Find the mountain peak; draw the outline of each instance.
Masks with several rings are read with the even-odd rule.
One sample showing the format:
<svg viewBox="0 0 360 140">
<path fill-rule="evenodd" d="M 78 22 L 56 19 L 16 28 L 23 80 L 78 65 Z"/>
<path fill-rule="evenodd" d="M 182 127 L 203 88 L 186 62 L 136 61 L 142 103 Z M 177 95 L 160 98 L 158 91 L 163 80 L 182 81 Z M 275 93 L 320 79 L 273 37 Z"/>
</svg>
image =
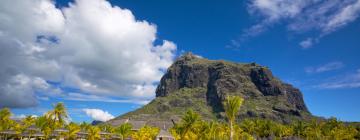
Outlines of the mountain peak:
<svg viewBox="0 0 360 140">
<path fill-rule="evenodd" d="M 244 97 L 244 103 L 240 110 L 239 118 L 265 118 L 283 122 L 289 122 L 296 120 L 310 119 L 312 116 L 307 109 L 300 91 L 289 84 L 283 82 L 274 76 L 269 68 L 253 63 L 248 64 L 236 63 L 220 60 L 210 60 L 198 57 L 191 53 L 187 53 L 180 57 L 169 67 L 167 71 L 161 79 L 156 91 L 156 98 L 147 105 L 142 108 L 119 117 L 116 119 L 127 118 L 131 118 L 141 120 L 150 120 L 154 121 L 161 120 L 169 121 L 172 119 L 176 120 L 185 111 L 190 108 L 199 113 L 206 119 L 224 119 L 224 111 L 222 103 L 227 95 Z"/>
</svg>

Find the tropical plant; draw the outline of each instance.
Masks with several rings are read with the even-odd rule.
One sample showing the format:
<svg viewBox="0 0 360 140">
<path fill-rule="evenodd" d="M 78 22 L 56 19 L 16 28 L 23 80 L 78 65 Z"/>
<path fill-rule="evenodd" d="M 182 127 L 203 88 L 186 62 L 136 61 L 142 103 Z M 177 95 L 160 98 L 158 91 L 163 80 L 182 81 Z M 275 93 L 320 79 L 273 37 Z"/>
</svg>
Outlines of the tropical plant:
<svg viewBox="0 0 360 140">
<path fill-rule="evenodd" d="M 68 117 L 67 111 L 64 104 L 61 102 L 60 102 L 55 105 L 54 104 L 54 109 L 48 112 L 47 112 L 46 116 L 47 116 L 50 121 L 51 119 L 52 126 L 54 126 L 53 129 L 59 128 L 63 126 L 65 123 L 65 121 Z"/>
<path fill-rule="evenodd" d="M 97 140 L 101 138 L 100 133 L 101 129 L 96 126 L 90 126 L 87 131 L 88 132 L 88 136 L 87 139 L 90 140 Z"/>
<path fill-rule="evenodd" d="M 145 125 L 146 126 L 144 126 L 137 132 L 133 133 L 132 138 L 132 139 L 137 140 L 154 140 L 159 132 L 160 130 L 159 128 L 155 127 L 153 127 Z"/>
<path fill-rule="evenodd" d="M 307 136 L 306 135 L 305 132 L 308 126 L 309 125 L 305 122 L 301 121 L 297 121 L 290 126 L 292 127 L 294 136 L 303 137 Z"/>
<path fill-rule="evenodd" d="M 52 132 L 52 130 L 50 124 L 50 119 L 49 121 L 48 117 L 44 116 L 41 116 L 37 118 L 35 122 L 35 126 L 39 128 L 40 128 L 40 129 L 44 135 L 44 138 L 47 139 L 49 138 Z"/>
<path fill-rule="evenodd" d="M 233 140 L 234 131 L 233 128 L 233 124 L 235 120 L 237 114 L 243 102 L 243 98 L 242 98 L 238 96 L 231 96 L 227 97 L 224 103 L 224 108 L 226 116 L 227 117 L 230 128 L 230 140 Z"/>
<path fill-rule="evenodd" d="M 246 119 L 240 123 L 240 127 L 246 132 L 252 135 L 255 135 L 256 133 L 255 131 L 257 126 L 256 126 L 255 122 L 249 119 Z"/>
<path fill-rule="evenodd" d="M 115 133 L 119 135 L 121 139 L 122 140 L 123 140 L 131 135 L 132 131 L 132 125 L 128 123 L 125 123 L 121 125 L 116 128 L 115 129 Z"/>
<path fill-rule="evenodd" d="M 12 127 L 13 121 L 9 118 L 11 117 L 11 113 L 9 109 L 10 108 L 4 108 L 0 110 L 0 131 L 2 131 L 10 129 Z"/>
<path fill-rule="evenodd" d="M 319 140 L 324 139 L 322 133 L 322 127 L 324 124 L 324 123 L 318 120 L 314 120 L 316 119 L 312 120 L 309 124 L 309 128 L 308 126 L 305 131 L 306 131 L 305 133 L 307 138 L 311 138 L 315 140 Z"/>
<path fill-rule="evenodd" d="M 102 123 L 98 125 L 98 126 L 103 133 L 104 131 L 103 136 L 105 139 L 111 139 L 112 135 L 113 133 L 114 135 L 115 129 L 115 128 L 109 124 L 107 123 Z"/>
<path fill-rule="evenodd" d="M 179 135 L 180 139 L 180 140 L 191 139 L 191 131 L 194 127 L 196 123 L 200 121 L 200 115 L 195 112 L 191 109 L 187 111 L 182 118 L 181 122 L 175 126 L 176 132 Z"/>
<path fill-rule="evenodd" d="M 65 133 L 65 137 L 70 140 L 76 140 L 77 136 L 77 134 L 80 130 L 80 126 L 75 123 L 72 122 L 70 123 L 65 127 L 68 131 Z"/>
<path fill-rule="evenodd" d="M 80 125 L 81 130 L 86 131 L 91 127 L 91 124 L 90 124 L 86 122 L 82 122 Z"/>
<path fill-rule="evenodd" d="M 32 126 L 35 125 L 36 118 L 30 115 L 28 116 L 27 116 L 22 120 L 21 133 L 27 132 L 28 136 L 28 140 L 29 139 L 33 136 L 32 135 L 36 133 L 36 131 L 32 129 L 28 129 Z"/>
</svg>

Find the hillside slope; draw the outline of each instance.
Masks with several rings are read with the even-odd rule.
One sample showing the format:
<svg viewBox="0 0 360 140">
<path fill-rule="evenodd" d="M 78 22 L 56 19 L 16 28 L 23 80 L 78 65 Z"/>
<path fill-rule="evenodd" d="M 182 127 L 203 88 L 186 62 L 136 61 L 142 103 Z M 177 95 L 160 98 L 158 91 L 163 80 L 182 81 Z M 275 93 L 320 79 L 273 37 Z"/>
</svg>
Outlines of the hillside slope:
<svg viewBox="0 0 360 140">
<path fill-rule="evenodd" d="M 152 122 L 163 121 L 178 120 L 184 112 L 190 108 L 201 114 L 204 119 L 224 119 L 224 112 L 222 102 L 226 96 L 240 96 L 245 99 L 244 103 L 240 110 L 239 116 L 239 120 L 243 118 L 265 118 L 281 122 L 289 122 L 293 120 L 299 120 L 310 119 L 312 116 L 306 107 L 303 100 L 302 93 L 291 85 L 283 82 L 273 76 L 271 71 L 266 67 L 258 65 L 254 63 L 248 64 L 243 64 L 228 62 L 220 60 L 209 60 L 197 57 L 188 52 L 176 60 L 167 71 L 161 80 L 156 92 L 156 98 L 148 104 L 141 108 L 118 117 L 109 121 L 110 123 L 121 119 L 144 120 Z"/>
</svg>

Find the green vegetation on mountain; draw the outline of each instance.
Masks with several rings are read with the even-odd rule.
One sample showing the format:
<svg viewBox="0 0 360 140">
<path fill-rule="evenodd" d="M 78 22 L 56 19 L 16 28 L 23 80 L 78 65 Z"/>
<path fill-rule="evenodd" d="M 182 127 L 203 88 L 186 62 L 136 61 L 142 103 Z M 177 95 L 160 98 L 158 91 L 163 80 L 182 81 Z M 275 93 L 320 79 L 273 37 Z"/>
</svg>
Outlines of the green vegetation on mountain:
<svg viewBox="0 0 360 140">
<path fill-rule="evenodd" d="M 300 91 L 290 85 L 285 83 L 273 76 L 269 68 L 254 63 L 248 64 L 243 64 L 230 62 L 219 60 L 210 60 L 198 57 L 189 53 L 177 59 L 168 69 L 166 73 L 162 78 L 156 92 L 156 98 L 148 104 L 139 109 L 120 116 L 108 122 L 111 123 L 116 120 L 123 119 L 154 121 L 171 121 L 169 120 L 179 121 L 182 113 L 189 109 L 196 111 L 206 120 L 220 120 L 225 121 L 226 116 L 223 101 L 228 96 L 237 96 L 243 98 L 244 102 L 235 120 L 239 120 L 247 118 L 264 118 L 284 123 L 288 123 L 298 120 L 309 120 L 313 117 L 307 109 Z"/>
</svg>

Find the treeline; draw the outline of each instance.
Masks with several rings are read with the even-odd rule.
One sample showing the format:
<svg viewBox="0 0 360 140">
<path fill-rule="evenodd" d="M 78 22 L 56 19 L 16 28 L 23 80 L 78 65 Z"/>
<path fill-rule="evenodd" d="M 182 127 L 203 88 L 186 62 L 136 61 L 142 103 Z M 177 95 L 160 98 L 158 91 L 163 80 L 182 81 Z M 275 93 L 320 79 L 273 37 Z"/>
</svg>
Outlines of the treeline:
<svg viewBox="0 0 360 140">
<path fill-rule="evenodd" d="M 10 118 L 12 114 L 8 108 L 4 108 L 0 110 L 0 139 L 21 139 L 25 138 L 30 139 L 30 138 L 43 139 L 58 139 L 62 138 L 72 140 L 80 139 L 80 138 L 89 140 L 110 139 L 120 139 L 122 140 L 129 137 L 140 140 L 151 139 L 155 139 L 155 138 L 159 132 L 159 128 L 147 126 L 142 127 L 139 131 L 136 132 L 132 131 L 132 127 L 131 124 L 126 123 L 117 127 L 114 127 L 108 124 L 102 124 L 94 126 L 88 123 L 84 122 L 79 124 L 72 122 L 66 122 L 68 116 L 67 111 L 63 103 L 59 103 L 54 106 L 54 109 L 49 111 L 42 116 L 36 117 L 32 116 L 28 116 L 20 120 L 14 120 Z"/>
<path fill-rule="evenodd" d="M 325 121 L 323 120 L 314 120 L 307 122 L 301 121 L 297 121 L 290 124 L 284 124 L 276 122 L 271 120 L 261 119 L 246 119 L 234 125 L 234 140 L 249 140 L 265 138 L 268 139 L 294 139 L 317 140 L 356 140 L 360 139 L 360 126 L 344 124 L 344 123 L 334 118 L 332 118 Z M 230 128 L 227 122 L 205 121 L 200 118 L 195 117 L 191 117 L 188 115 L 193 113 L 187 112 L 180 123 L 178 125 L 171 129 L 172 134 L 178 139 L 189 140 L 199 139 L 200 140 L 226 140 L 230 139 Z M 194 119 L 187 119 L 192 118 Z"/>
<path fill-rule="evenodd" d="M 235 118 L 243 101 L 241 97 L 229 97 L 224 101 L 224 106 L 226 118 L 226 122 L 212 121 L 203 120 L 198 113 L 191 110 L 187 111 L 183 116 L 180 122 L 176 123 L 169 131 L 176 140 L 245 140 L 260 139 L 264 138 L 269 139 L 300 139 L 323 140 L 345 140 L 360 139 L 360 126 L 346 124 L 334 118 L 326 120 L 313 120 L 308 122 L 298 121 L 291 124 L 282 124 L 274 121 L 262 119 L 248 119 L 242 120 L 238 124 Z M 76 139 L 80 137 L 90 140 L 105 139 L 122 139 L 131 138 L 135 140 L 151 140 L 156 138 L 160 131 L 158 127 L 144 126 L 137 131 L 132 131 L 132 124 L 126 123 L 115 127 L 105 123 L 99 125 L 93 126 L 87 123 L 76 124 L 72 122 L 68 123 L 65 121 L 68 117 L 66 109 L 62 103 L 59 103 L 54 106 L 54 109 L 39 117 L 28 116 L 20 121 L 10 119 L 11 113 L 9 109 L 5 108 L 0 111 L 0 134 L 2 134 L 2 138 L 17 138 L 22 139 L 23 137 L 44 139 L 55 138 Z M 6 131 L 14 131 L 16 135 L 4 135 Z M 41 132 L 43 136 L 36 136 L 37 131 Z M 81 134 L 86 134 L 85 137 L 81 137 Z M 40 129 L 30 129 L 34 127 Z M 67 131 L 58 131 L 64 129 Z"/>
</svg>

